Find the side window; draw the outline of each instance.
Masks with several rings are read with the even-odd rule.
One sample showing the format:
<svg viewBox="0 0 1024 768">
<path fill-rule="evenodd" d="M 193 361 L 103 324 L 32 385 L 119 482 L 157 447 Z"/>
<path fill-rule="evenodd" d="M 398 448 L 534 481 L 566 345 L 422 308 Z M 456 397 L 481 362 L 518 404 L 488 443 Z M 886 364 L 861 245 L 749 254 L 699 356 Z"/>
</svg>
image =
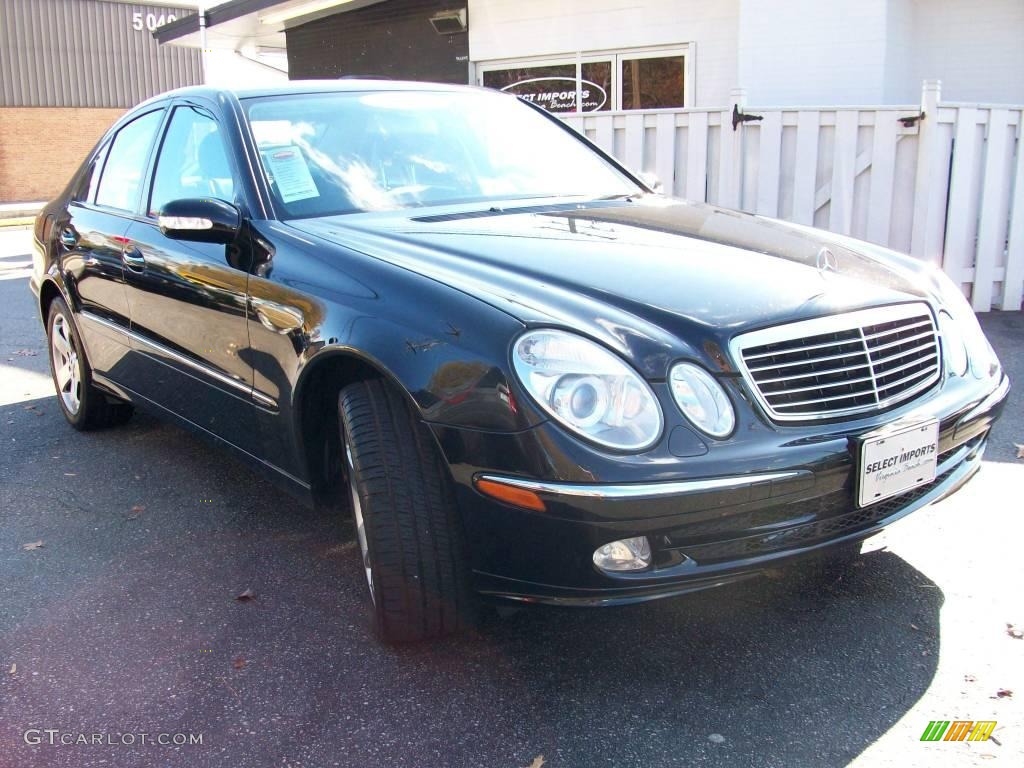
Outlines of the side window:
<svg viewBox="0 0 1024 768">
<path fill-rule="evenodd" d="M 216 120 L 206 112 L 191 106 L 181 106 L 174 109 L 158 158 L 148 211 L 154 217 L 169 201 L 185 198 L 215 198 L 231 203 L 234 197 L 234 183 L 224 142 Z"/>
<path fill-rule="evenodd" d="M 112 142 L 99 183 L 95 200 L 96 204 L 133 212 L 144 175 L 150 147 L 163 115 L 162 109 L 141 116 L 120 129 Z"/>
<path fill-rule="evenodd" d="M 95 198 L 104 161 L 110 144 L 106 143 L 97 153 L 87 171 L 82 177 L 79 182 L 72 199 L 77 202 L 92 202 Z"/>
</svg>

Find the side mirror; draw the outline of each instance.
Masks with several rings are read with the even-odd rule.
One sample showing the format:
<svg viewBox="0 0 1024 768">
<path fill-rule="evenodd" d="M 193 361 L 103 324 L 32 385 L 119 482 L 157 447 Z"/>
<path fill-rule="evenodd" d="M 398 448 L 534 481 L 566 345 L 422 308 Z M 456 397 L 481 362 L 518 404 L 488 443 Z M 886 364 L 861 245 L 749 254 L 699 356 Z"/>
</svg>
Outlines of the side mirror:
<svg viewBox="0 0 1024 768">
<path fill-rule="evenodd" d="M 648 187 L 653 192 L 657 194 L 663 194 L 664 190 L 662 182 L 656 174 L 649 172 L 640 172 L 638 177 L 644 185 Z"/>
<path fill-rule="evenodd" d="M 158 225 L 161 232 L 168 238 L 187 241 L 226 244 L 233 242 L 241 225 L 241 213 L 234 205 L 213 198 L 176 199 L 166 204 L 158 215 Z"/>
</svg>

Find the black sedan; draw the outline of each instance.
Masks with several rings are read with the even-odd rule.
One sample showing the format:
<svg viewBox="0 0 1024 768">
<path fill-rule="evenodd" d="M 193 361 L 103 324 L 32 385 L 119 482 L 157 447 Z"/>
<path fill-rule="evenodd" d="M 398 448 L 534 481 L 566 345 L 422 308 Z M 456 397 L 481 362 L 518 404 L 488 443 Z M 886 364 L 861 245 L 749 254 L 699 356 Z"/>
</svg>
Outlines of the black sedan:
<svg viewBox="0 0 1024 768">
<path fill-rule="evenodd" d="M 812 229 L 660 195 L 557 119 L 508 95 L 473 88 L 343 80 L 248 91 L 185 89 L 154 98 L 125 115 L 96 146 L 66 189 L 36 220 L 33 287 L 49 340 L 53 378 L 65 417 L 78 430 L 116 425 L 138 407 L 172 419 L 225 446 L 307 502 L 329 504 L 354 515 L 377 630 L 388 641 L 437 637 L 471 622 L 482 597 L 571 605 L 605 605 L 658 598 L 748 577 L 809 552 L 842 554 L 893 521 L 954 491 L 974 475 L 1010 385 L 959 288 L 934 267 L 876 246 Z"/>
</svg>

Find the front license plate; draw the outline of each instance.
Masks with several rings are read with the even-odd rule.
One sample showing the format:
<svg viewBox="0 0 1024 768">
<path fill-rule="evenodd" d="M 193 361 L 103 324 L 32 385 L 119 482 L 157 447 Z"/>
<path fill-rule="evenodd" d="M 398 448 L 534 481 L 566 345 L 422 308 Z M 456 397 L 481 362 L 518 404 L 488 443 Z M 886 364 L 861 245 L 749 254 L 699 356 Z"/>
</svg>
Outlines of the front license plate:
<svg viewBox="0 0 1024 768">
<path fill-rule="evenodd" d="M 937 419 L 905 426 L 894 425 L 865 437 L 861 445 L 860 456 L 859 506 L 864 507 L 930 482 L 936 478 L 938 451 L 939 425 Z"/>
</svg>

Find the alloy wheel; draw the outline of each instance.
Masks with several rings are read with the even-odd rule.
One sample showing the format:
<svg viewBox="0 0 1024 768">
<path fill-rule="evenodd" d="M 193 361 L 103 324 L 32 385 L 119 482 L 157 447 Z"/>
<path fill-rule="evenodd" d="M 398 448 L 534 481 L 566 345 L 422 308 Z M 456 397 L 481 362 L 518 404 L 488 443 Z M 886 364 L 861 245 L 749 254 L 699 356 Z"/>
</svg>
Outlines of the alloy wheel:
<svg viewBox="0 0 1024 768">
<path fill-rule="evenodd" d="M 358 491 L 354 462 L 350 445 L 346 440 L 345 449 L 348 479 L 353 515 L 356 526 L 357 536 L 361 552 L 363 564 L 372 602 L 376 603 L 376 598 L 374 586 L 372 566 L 368 549 L 367 539 L 361 501 Z"/>
<path fill-rule="evenodd" d="M 52 325 L 51 334 L 51 358 L 58 391 L 66 409 L 73 416 L 77 414 L 81 406 L 81 369 L 78 352 L 69 322 L 63 314 L 57 314 Z"/>
</svg>

